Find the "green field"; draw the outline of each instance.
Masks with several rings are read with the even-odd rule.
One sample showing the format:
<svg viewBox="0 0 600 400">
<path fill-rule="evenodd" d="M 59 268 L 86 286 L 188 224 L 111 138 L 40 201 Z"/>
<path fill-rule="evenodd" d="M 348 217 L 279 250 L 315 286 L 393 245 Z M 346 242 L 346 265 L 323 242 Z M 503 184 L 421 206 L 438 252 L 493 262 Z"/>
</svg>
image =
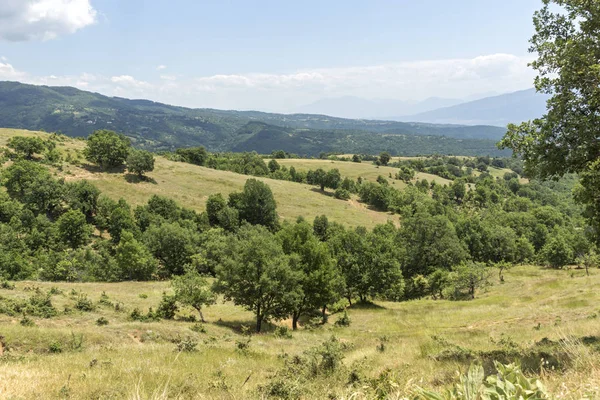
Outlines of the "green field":
<svg viewBox="0 0 600 400">
<path fill-rule="evenodd" d="M 15 290 L 0 289 L 0 296 L 8 298 L 28 298 L 36 287 L 45 292 L 53 286 L 63 292 L 52 296 L 52 302 L 59 311 L 67 307 L 73 311 L 48 319 L 33 318 L 37 326 L 29 327 L 19 325 L 20 317 L 0 316 L 0 331 L 4 345 L 0 359 L 0 398 L 7 399 L 101 399 L 197 399 L 206 398 L 229 399 L 260 398 L 259 387 L 271 381 L 275 373 L 283 367 L 285 358 L 300 354 L 335 335 L 345 345 L 343 365 L 332 376 L 318 376 L 303 388 L 305 398 L 371 398 L 374 379 L 385 375 L 390 381 L 393 394 L 388 398 L 403 398 L 417 385 L 439 389 L 456 381 L 456 370 L 464 370 L 468 362 L 451 360 L 437 361 L 437 356 L 457 347 L 474 351 L 503 351 L 512 346 L 528 348 L 545 338 L 553 341 L 566 338 L 564 350 L 573 360 L 564 371 L 543 370 L 540 377 L 554 395 L 569 399 L 594 398 L 600 394 L 600 372 L 594 350 L 574 338 L 597 344 L 600 275 L 596 269 L 589 278 L 583 271 L 560 271 L 524 266 L 508 271 L 504 285 L 493 279 L 495 284 L 472 301 L 462 302 L 423 300 L 400 303 L 378 303 L 376 308 L 349 307 L 348 312 L 352 322 L 349 327 L 333 327 L 338 315 L 330 316 L 330 324 L 314 329 L 303 327 L 289 339 L 275 337 L 272 330 L 252 336 L 248 351 L 239 351 L 237 343 L 247 340 L 239 331 L 243 325 L 252 326 L 253 315 L 229 303 L 220 301 L 205 310 L 205 333 L 192 332 L 193 322 L 165 321 L 144 323 L 128 321 L 128 314 L 137 306 L 143 312 L 158 305 L 162 291 L 170 291 L 168 282 L 86 283 L 59 283 L 17 282 Z M 77 295 L 85 293 L 97 306 L 91 313 L 73 310 Z M 190 339 L 198 343 L 196 352 L 177 352 L 176 342 Z M 117 313 L 112 306 L 97 303 L 104 292 L 112 303 L 120 302 L 125 311 Z M 360 382 L 350 384 L 348 378 L 352 371 L 360 376 Z M 95 322 L 100 317 L 107 318 L 108 326 L 97 326 Z M 378 346 L 385 335 L 385 350 L 378 350 Z M 277 324 L 290 326 L 288 320 Z"/>
<path fill-rule="evenodd" d="M 378 176 L 382 176 L 387 179 L 393 179 L 399 169 L 385 166 L 377 166 L 370 162 L 355 163 L 344 161 L 337 161 L 317 159 L 280 159 L 276 161 L 281 165 L 288 167 L 294 166 L 299 171 L 303 171 L 314 170 L 320 168 L 327 170 L 337 168 L 343 177 L 348 177 L 356 180 L 359 177 L 371 181 L 376 181 Z M 435 181 L 439 184 L 448 184 L 450 181 L 435 175 L 420 172 L 416 174 L 416 179 L 426 179 L 429 181 Z M 392 180 L 391 184 L 400 189 L 406 185 L 402 181 Z"/>
<path fill-rule="evenodd" d="M 171 197 L 183 206 L 200 211 L 204 210 L 206 201 L 209 195 L 219 193 L 226 195 L 235 191 L 241 191 L 246 180 L 253 177 L 167 160 L 162 157 L 156 157 L 155 171 L 147 174 L 153 181 L 147 182 L 129 183 L 123 173 L 106 173 L 85 168 L 85 161 L 80 156 L 80 162 L 66 165 L 63 171 L 58 173 L 68 180 L 86 179 L 92 182 L 105 194 L 115 199 L 124 198 L 132 205 L 144 204 L 154 194 Z M 351 226 L 365 226 L 369 228 L 389 220 L 397 221 L 397 216 L 372 210 L 354 198 L 348 201 L 334 199 L 331 194 L 324 194 L 313 186 L 265 178 L 256 178 L 265 182 L 271 187 L 278 205 L 278 212 L 283 219 L 294 220 L 301 215 L 311 221 L 318 215 L 326 214 L 331 221 L 336 221 Z M 46 133 L 24 131 L 9 129 L 0 129 L 0 146 L 4 145 L 12 135 L 34 135 L 44 137 Z M 76 150 L 81 151 L 85 146 L 85 142 L 77 140 L 67 139 L 58 146 L 64 152 L 75 154 Z"/>
</svg>

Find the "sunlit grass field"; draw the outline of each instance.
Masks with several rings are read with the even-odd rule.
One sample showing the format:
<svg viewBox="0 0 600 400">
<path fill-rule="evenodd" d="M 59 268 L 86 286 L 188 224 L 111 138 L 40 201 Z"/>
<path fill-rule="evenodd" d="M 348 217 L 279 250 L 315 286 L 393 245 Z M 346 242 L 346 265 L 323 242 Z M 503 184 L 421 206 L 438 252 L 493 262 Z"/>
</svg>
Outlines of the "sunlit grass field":
<svg viewBox="0 0 600 400">
<path fill-rule="evenodd" d="M 467 363 L 453 360 L 436 361 L 436 355 L 445 350 L 440 340 L 475 351 L 502 350 L 504 341 L 525 349 L 544 338 L 556 341 L 561 338 L 599 338 L 600 274 L 596 269 L 589 278 L 582 270 L 559 271 L 524 265 L 505 273 L 505 284 L 492 277 L 493 286 L 478 294 L 476 300 L 460 302 L 425 300 L 396 303 L 381 302 L 369 307 L 354 306 L 347 309 L 352 324 L 348 327 L 335 327 L 333 323 L 340 314 L 330 316 L 330 323 L 313 329 L 303 326 L 288 339 L 275 337 L 272 326 L 260 335 L 252 335 L 248 351 L 239 351 L 237 343 L 246 340 L 241 326 L 253 326 L 253 314 L 222 300 L 205 310 L 205 334 L 193 331 L 194 322 L 164 321 L 147 323 L 130 321 L 128 315 L 136 306 L 144 313 L 158 305 L 163 291 L 171 291 L 169 282 L 85 283 L 59 283 L 17 282 L 14 290 L 0 289 L 0 296 L 11 298 L 28 298 L 36 288 L 46 292 L 53 286 L 62 293 L 53 295 L 52 302 L 58 310 L 72 310 L 50 319 L 34 318 L 36 327 L 20 326 L 20 317 L 0 316 L 0 332 L 4 345 L 0 363 L 0 399 L 122 399 L 155 398 L 201 399 L 206 398 L 229 399 L 262 398 L 261 389 L 284 364 L 284 359 L 300 354 L 334 335 L 346 345 L 341 371 L 329 377 L 316 378 L 307 385 L 304 398 L 359 398 L 364 386 L 348 383 L 349 371 L 357 371 L 367 383 L 385 373 L 393 378 L 398 398 L 410 394 L 415 385 L 439 389 L 455 382 L 457 370 L 465 370 Z M 599 351 L 580 345 L 573 348 L 586 353 L 585 362 L 575 363 L 564 371 L 544 370 L 540 377 L 554 396 L 573 399 L 600 395 Z M 82 294 L 87 295 L 97 307 L 92 313 L 74 310 L 75 299 Z M 190 339 L 198 343 L 196 352 L 178 352 L 176 342 Z M 124 311 L 115 311 L 113 306 L 98 303 L 103 292 L 113 304 L 119 303 Z M 96 326 L 99 317 L 108 319 L 108 325 Z M 384 351 L 377 348 L 385 336 Z M 290 325 L 288 320 L 277 325 Z M 57 346 L 61 352 L 51 353 Z"/>
<path fill-rule="evenodd" d="M 211 194 L 220 193 L 227 195 L 232 192 L 242 190 L 246 180 L 253 177 L 225 171 L 216 170 L 184 163 L 170 161 L 162 157 L 156 157 L 155 170 L 147 174 L 151 180 L 133 183 L 128 182 L 126 174 L 120 173 L 106 173 L 87 167 L 81 152 L 85 146 L 85 142 L 68 138 L 57 147 L 65 156 L 70 153 L 75 162 L 65 165 L 62 171 L 56 171 L 57 175 L 62 176 L 67 180 L 87 179 L 94 183 L 103 193 L 115 199 L 124 198 L 134 206 L 146 203 L 149 198 L 155 194 L 171 197 L 183 206 L 200 211 L 204 211 L 206 200 Z M 350 226 L 364 226 L 370 228 L 389 220 L 397 221 L 399 217 L 369 209 L 366 205 L 359 203 L 355 197 L 348 201 L 334 199 L 331 193 L 322 193 L 314 186 L 264 178 L 257 178 L 268 184 L 272 190 L 277 203 L 277 210 L 282 219 L 294 220 L 301 215 L 311 221 L 317 216 L 326 214 L 330 221 L 335 221 Z M 11 136 L 19 135 L 47 137 L 46 133 L 25 131 L 10 129 L 0 129 L 0 146 L 4 146 Z"/>
</svg>

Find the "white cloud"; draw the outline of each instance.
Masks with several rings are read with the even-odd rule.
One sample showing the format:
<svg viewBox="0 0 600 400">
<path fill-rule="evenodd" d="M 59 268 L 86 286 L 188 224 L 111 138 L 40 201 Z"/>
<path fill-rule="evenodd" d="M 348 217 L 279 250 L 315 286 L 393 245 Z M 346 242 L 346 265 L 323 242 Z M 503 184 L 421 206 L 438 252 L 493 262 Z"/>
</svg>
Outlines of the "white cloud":
<svg viewBox="0 0 600 400">
<path fill-rule="evenodd" d="M 156 69 L 160 71 L 163 70 L 167 69 L 167 66 L 163 65 L 158 65 Z"/>
<path fill-rule="evenodd" d="M 5 63 L 0 62 L 0 80 L 4 80 L 13 81 L 23 79 L 26 77 L 26 74 L 15 69 L 11 64 Z M 5 61 L 4 57 L 2 60 Z"/>
<path fill-rule="evenodd" d="M 503 93 L 531 87 L 534 73 L 527 65 L 530 59 L 507 54 L 494 54 L 465 59 L 432 60 L 394 63 L 368 66 L 311 69 L 279 74 L 257 73 L 221 74 L 193 78 L 162 74 L 155 81 L 149 82 L 127 75 L 108 76 L 85 74 L 75 76 L 41 77 L 32 76 L 16 70 L 8 63 L 0 64 L 0 78 L 16 80 L 39 84 L 75 86 L 85 90 L 95 91 L 111 96 L 143 98 L 182 106 L 233 109 L 254 109 L 287 112 L 293 112 L 301 106 L 326 97 L 353 96 L 368 98 L 383 98 L 403 100 L 421 100 L 431 96 L 458 98 L 464 98 L 478 94 L 492 92 Z"/>
<path fill-rule="evenodd" d="M 0 39 L 11 41 L 44 40 L 49 40 L 61 35 L 74 33 L 78 30 L 95 23 L 97 14 L 96 10 L 91 5 L 90 0 L 0 0 Z"/>
<path fill-rule="evenodd" d="M 124 87 L 139 88 L 152 87 L 148 82 L 138 80 L 133 77 L 129 75 L 123 75 L 119 76 L 113 76 L 110 80 L 118 85 Z"/>
</svg>

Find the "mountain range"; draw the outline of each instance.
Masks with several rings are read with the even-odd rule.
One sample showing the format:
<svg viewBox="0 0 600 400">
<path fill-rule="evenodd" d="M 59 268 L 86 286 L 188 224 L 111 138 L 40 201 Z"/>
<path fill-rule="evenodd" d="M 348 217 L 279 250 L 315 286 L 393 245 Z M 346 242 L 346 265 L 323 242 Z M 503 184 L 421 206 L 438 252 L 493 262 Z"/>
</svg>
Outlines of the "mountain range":
<svg viewBox="0 0 600 400">
<path fill-rule="evenodd" d="M 156 150 L 171 150 L 178 147 L 203 145 L 212 151 L 257 151 L 265 153 L 281 149 L 301 155 L 316 155 L 323 152 L 364 153 L 374 154 L 385 150 L 398 155 L 439 154 L 473 155 L 505 155 L 509 153 L 497 149 L 494 144 L 506 132 L 503 128 L 488 126 L 467 126 L 391 121 L 346 119 L 312 114 L 278 114 L 261 112 L 187 108 L 168 105 L 147 100 L 134 100 L 106 96 L 69 87 L 54 87 L 30 85 L 17 82 L 0 82 L 0 127 L 60 132 L 73 137 L 85 137 L 96 129 L 109 129 L 124 133 L 131 138 L 136 146 Z"/>
<path fill-rule="evenodd" d="M 544 114 L 548 96 L 536 93 L 535 89 L 529 89 L 510 93 L 472 98 L 467 100 L 433 97 L 420 102 L 411 102 L 399 100 L 383 99 L 375 99 L 371 100 L 355 97 L 326 98 L 299 108 L 300 112 L 324 114 L 347 118 L 366 118 L 439 124 L 480 125 L 505 126 L 509 123 L 516 123 L 540 117 Z"/>
</svg>

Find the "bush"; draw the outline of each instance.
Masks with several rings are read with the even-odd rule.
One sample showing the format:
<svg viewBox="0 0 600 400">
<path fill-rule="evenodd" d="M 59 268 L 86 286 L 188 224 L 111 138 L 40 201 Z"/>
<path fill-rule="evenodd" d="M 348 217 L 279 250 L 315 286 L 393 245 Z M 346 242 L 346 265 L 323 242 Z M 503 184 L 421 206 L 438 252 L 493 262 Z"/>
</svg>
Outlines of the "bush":
<svg viewBox="0 0 600 400">
<path fill-rule="evenodd" d="M 52 353 L 61 353 L 62 351 L 62 344 L 56 340 L 49 345 L 49 352 Z"/>
<path fill-rule="evenodd" d="M 348 315 L 346 310 L 345 312 L 344 310 L 344 314 L 335 322 L 335 326 L 342 327 L 346 327 L 350 326 L 351 322 L 351 320 Z"/>
<path fill-rule="evenodd" d="M 14 290 L 15 289 L 15 285 L 14 284 L 9 282 L 10 281 L 4 281 L 0 282 L 0 289 L 10 290 Z"/>
<path fill-rule="evenodd" d="M 163 292 L 162 298 L 156 312 L 157 316 L 163 319 L 171 320 L 174 319 L 176 312 L 178 311 L 178 307 L 176 301 L 176 297 L 172 295 L 168 295 Z"/>
<path fill-rule="evenodd" d="M 197 333 L 206 333 L 206 330 L 203 324 L 201 323 L 196 323 L 190 327 L 190 331 L 191 330 Z"/>
<path fill-rule="evenodd" d="M 96 320 L 96 325 L 99 326 L 104 326 L 109 324 L 109 322 L 105 317 L 101 317 Z"/>
<path fill-rule="evenodd" d="M 290 339 L 292 338 L 292 334 L 288 328 L 284 326 L 277 326 L 274 332 L 274 336 L 278 338 Z"/>
<path fill-rule="evenodd" d="M 24 315 L 22 319 L 20 321 L 20 325 L 23 326 L 28 327 L 32 327 L 36 325 L 34 321 L 30 318 L 25 315 Z"/>
<path fill-rule="evenodd" d="M 498 372 L 496 375 L 491 375 L 484 379 L 484 371 L 483 367 L 473 364 L 469 369 L 466 375 L 461 375 L 459 383 L 445 394 L 441 394 L 420 388 L 415 389 L 415 399 L 432 400 L 441 400 L 448 399 L 459 400 L 482 399 L 519 399 L 540 400 L 551 399 L 545 388 L 537 379 L 530 379 L 524 376 L 520 368 L 514 364 L 504 365 L 495 361 L 495 366 Z"/>
<path fill-rule="evenodd" d="M 185 339 L 179 340 L 176 344 L 177 348 L 175 349 L 179 352 L 193 352 L 197 351 L 197 348 L 198 342 L 192 339 L 188 338 L 189 339 Z"/>
<path fill-rule="evenodd" d="M 350 198 L 350 192 L 347 190 L 342 188 L 338 188 L 334 193 L 334 197 L 337 199 L 344 200 L 349 200 Z"/>
<path fill-rule="evenodd" d="M 80 295 L 79 295 L 75 303 L 74 307 L 78 310 L 84 312 L 90 312 L 94 310 L 95 308 L 93 302 L 84 294 Z"/>
</svg>

